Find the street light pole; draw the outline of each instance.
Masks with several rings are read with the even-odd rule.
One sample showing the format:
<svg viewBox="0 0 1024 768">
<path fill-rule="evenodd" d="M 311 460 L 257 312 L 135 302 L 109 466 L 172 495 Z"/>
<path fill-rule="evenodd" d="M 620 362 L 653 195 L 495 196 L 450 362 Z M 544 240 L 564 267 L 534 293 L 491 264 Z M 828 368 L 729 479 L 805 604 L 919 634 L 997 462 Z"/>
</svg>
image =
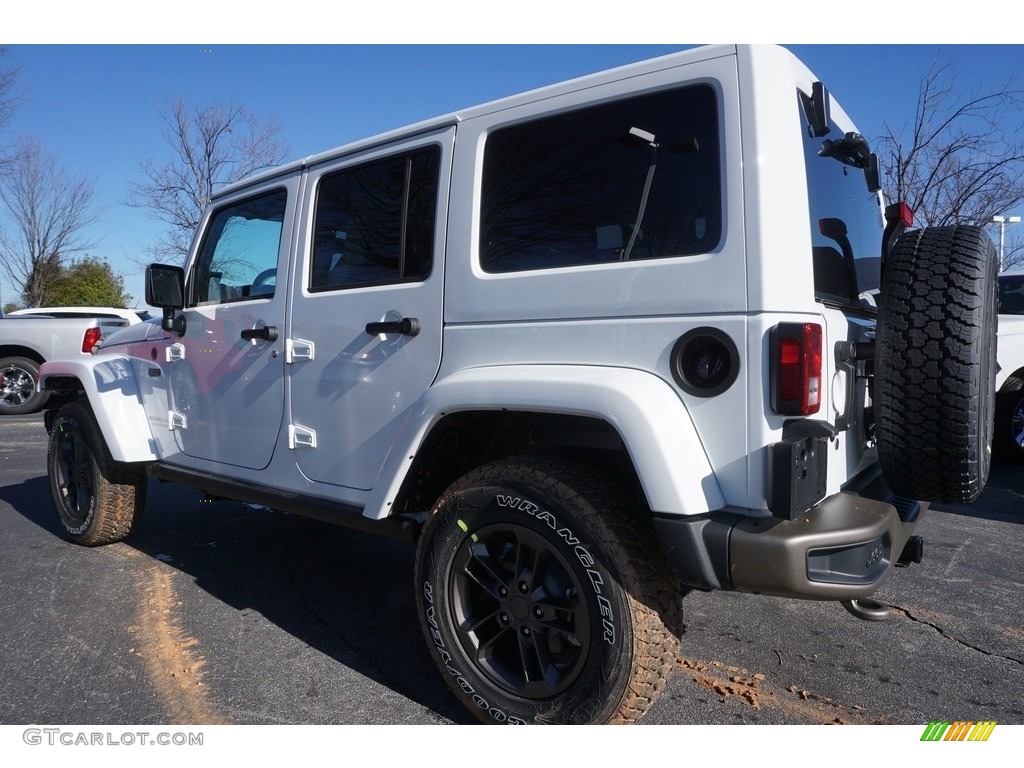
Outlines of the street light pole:
<svg viewBox="0 0 1024 768">
<path fill-rule="evenodd" d="M 1004 247 L 1005 227 L 1007 223 L 1013 224 L 1021 221 L 1021 216 L 1009 216 L 995 215 L 990 219 L 994 223 L 998 223 L 1000 227 L 999 256 L 999 261 L 1000 271 L 1005 270 L 1004 257 Z"/>
</svg>

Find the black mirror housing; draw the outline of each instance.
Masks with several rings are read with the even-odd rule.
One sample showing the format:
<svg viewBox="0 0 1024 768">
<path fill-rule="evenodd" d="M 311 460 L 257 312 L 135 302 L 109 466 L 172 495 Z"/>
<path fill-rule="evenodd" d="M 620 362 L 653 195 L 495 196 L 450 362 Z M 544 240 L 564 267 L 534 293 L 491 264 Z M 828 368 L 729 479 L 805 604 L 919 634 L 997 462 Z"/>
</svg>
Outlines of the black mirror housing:
<svg viewBox="0 0 1024 768">
<path fill-rule="evenodd" d="M 161 308 L 181 309 L 184 305 L 184 271 L 182 267 L 162 264 L 151 264 L 146 271 L 145 299 L 148 304 L 154 307 Z"/>
<path fill-rule="evenodd" d="M 161 326 L 165 331 L 183 335 L 185 329 L 184 316 L 177 316 L 176 311 L 184 307 L 184 271 L 182 267 L 172 265 L 152 264 L 146 270 L 145 298 L 148 305 L 163 309 Z"/>
</svg>

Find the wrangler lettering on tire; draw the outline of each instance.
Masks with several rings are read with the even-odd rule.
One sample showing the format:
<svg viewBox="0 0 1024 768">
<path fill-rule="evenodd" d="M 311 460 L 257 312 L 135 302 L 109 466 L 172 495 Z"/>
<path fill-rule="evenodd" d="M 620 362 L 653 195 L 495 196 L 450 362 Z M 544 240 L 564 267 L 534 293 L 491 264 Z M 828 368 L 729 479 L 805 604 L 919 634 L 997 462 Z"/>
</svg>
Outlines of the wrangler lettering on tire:
<svg viewBox="0 0 1024 768">
<path fill-rule="evenodd" d="M 678 594 L 641 509 L 595 473 L 583 467 L 553 459 L 519 458 L 500 461 L 471 472 L 443 494 L 426 525 L 417 550 L 416 584 L 421 623 L 436 662 L 456 695 L 484 722 L 606 723 L 636 721 L 650 706 L 663 686 L 675 655 L 679 618 Z"/>
</svg>

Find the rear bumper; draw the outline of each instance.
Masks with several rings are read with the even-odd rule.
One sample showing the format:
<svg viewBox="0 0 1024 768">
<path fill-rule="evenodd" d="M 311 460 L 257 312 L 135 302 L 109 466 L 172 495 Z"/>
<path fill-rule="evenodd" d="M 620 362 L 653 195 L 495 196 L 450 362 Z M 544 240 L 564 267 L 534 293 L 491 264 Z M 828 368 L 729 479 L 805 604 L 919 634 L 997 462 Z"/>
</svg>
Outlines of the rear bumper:
<svg viewBox="0 0 1024 768">
<path fill-rule="evenodd" d="M 762 594 L 820 600 L 846 600 L 870 596 L 882 585 L 903 552 L 927 504 L 895 498 L 876 467 L 852 481 L 842 492 L 832 495 L 790 521 L 776 517 L 748 517 L 725 512 L 694 518 L 656 518 L 655 526 L 672 568 L 683 584 L 703 589 L 727 589 Z"/>
</svg>

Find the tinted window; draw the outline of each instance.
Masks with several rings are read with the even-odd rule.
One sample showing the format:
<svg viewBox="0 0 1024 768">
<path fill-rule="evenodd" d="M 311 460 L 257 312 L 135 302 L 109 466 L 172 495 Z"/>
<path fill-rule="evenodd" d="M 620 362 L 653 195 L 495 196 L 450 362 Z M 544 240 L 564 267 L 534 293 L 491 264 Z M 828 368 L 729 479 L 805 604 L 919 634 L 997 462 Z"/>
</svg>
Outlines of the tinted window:
<svg viewBox="0 0 1024 768">
<path fill-rule="evenodd" d="M 869 191 L 863 170 L 845 164 L 831 157 L 822 157 L 818 154 L 825 139 L 840 139 L 844 134 L 834 125 L 825 137 L 812 137 L 806 114 L 800 105 L 801 122 L 804 138 L 805 162 L 808 186 L 815 292 L 817 299 L 846 304 L 859 304 L 861 293 L 877 291 L 880 281 L 880 255 L 883 225 L 879 196 Z"/>
<path fill-rule="evenodd" d="M 998 279 L 999 307 L 998 312 L 1004 314 L 1024 315 L 1024 275 L 1001 275 Z"/>
<path fill-rule="evenodd" d="M 721 237 L 721 194 L 718 122 L 715 91 L 709 86 L 690 86 L 582 109 L 495 131 L 487 140 L 484 161 L 480 256 L 485 271 L 500 272 L 688 255 L 714 250 Z"/>
<path fill-rule="evenodd" d="M 313 255 L 310 288 L 314 291 L 425 279 L 431 271 L 435 225 L 440 150 L 434 147 L 404 155 L 391 157 L 324 176 L 318 189 L 314 227 Z"/>
<path fill-rule="evenodd" d="M 273 297 L 275 290 L 278 258 L 288 193 L 282 189 L 225 206 L 214 214 L 206 231 L 196 265 L 192 288 L 194 304 L 213 304 Z"/>
</svg>

